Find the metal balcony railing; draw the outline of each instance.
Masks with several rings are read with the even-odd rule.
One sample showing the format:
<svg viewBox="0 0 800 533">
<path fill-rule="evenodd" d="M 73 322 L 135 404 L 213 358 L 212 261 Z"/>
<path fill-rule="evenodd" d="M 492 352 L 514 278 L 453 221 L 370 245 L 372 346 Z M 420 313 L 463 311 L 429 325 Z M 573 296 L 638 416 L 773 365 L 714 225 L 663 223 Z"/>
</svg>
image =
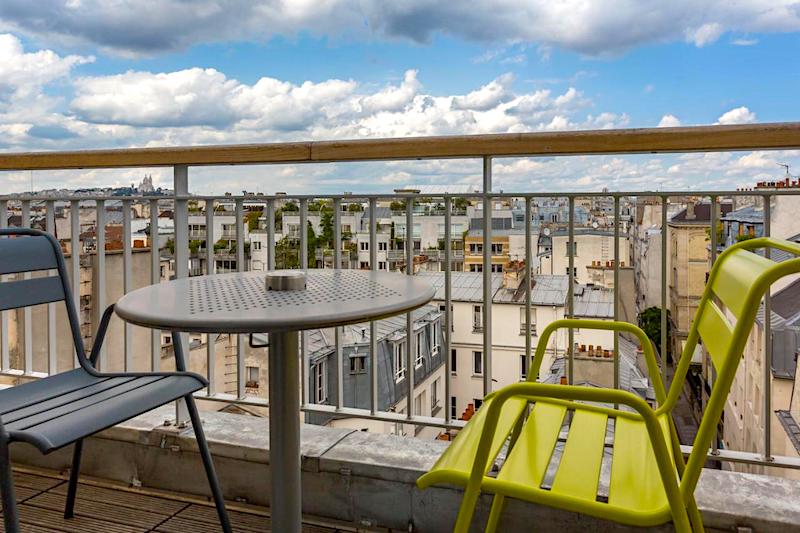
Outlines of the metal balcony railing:
<svg viewBox="0 0 800 533">
<path fill-rule="evenodd" d="M 89 202 L 95 203 L 97 227 L 105 229 L 110 202 L 122 202 L 122 292 L 133 290 L 131 213 L 134 203 L 149 206 L 151 228 L 158 227 L 159 202 L 172 202 L 174 214 L 174 273 L 179 279 L 190 275 L 188 201 L 205 201 L 206 238 L 214 243 L 214 206 L 219 202 L 234 203 L 235 232 L 225 232 L 236 244 L 234 255 L 238 269 L 246 269 L 244 196 L 191 196 L 188 175 L 194 166 L 393 160 L 401 159 L 478 158 L 483 163 L 483 187 L 480 193 L 426 195 L 425 199 L 441 204 L 445 227 L 443 250 L 437 250 L 444 272 L 444 343 L 439 353 L 450 354 L 452 339 L 452 260 L 463 257 L 463 251 L 453 251 L 452 219 L 456 199 L 482 202 L 483 231 L 482 346 L 484 357 L 482 380 L 484 395 L 493 390 L 492 288 L 491 219 L 494 199 L 516 199 L 524 205 L 526 244 L 523 258 L 529 270 L 538 251 L 531 249 L 532 208 L 537 198 L 562 199 L 568 204 L 567 239 L 575 243 L 576 198 L 609 198 L 613 203 L 613 219 L 619 223 L 621 200 L 654 199 L 661 204 L 661 228 L 667 228 L 667 207 L 671 197 L 707 198 L 711 204 L 710 261 L 717 256 L 716 207 L 721 197 L 750 196 L 760 198 L 764 211 L 764 235 L 769 235 L 770 202 L 776 196 L 800 194 L 798 189 L 739 191 L 672 191 L 606 192 L 494 191 L 492 187 L 493 158 L 609 154 L 648 154 L 664 152 L 707 152 L 737 150 L 800 149 L 800 123 L 620 130 L 265 144 L 242 146 L 218 146 L 14 154 L 0 154 L 0 171 L 172 166 L 174 194 L 162 197 L 0 196 L 0 227 L 7 225 L 9 210 L 20 211 L 22 226 L 30 226 L 32 212 L 44 211 L 45 229 L 55 232 L 55 203 L 68 202 L 72 220 L 68 233 L 57 237 L 80 243 L 79 210 Z M 299 203 L 300 227 L 307 227 L 309 202 L 323 198 L 334 203 L 334 242 L 341 242 L 341 203 L 364 202 L 369 209 L 369 268 L 378 269 L 376 208 L 379 202 L 405 201 L 405 227 L 414 227 L 414 194 L 354 194 L 342 195 L 261 196 L 266 204 L 266 268 L 275 269 L 276 244 L 275 215 L 277 202 L 293 201 Z M 454 429 L 464 425 L 446 408 L 437 416 L 379 411 L 375 322 L 370 325 L 370 409 L 346 407 L 341 389 L 330 391 L 331 405 L 312 404 L 308 391 L 309 357 L 304 355 L 302 408 L 308 412 Z M 22 310 L 20 364 L 14 367 L 8 344 L 10 311 L 0 313 L 0 375 L 38 377 L 64 369 L 58 365 L 55 304 L 47 304 L 45 362 L 35 361 L 31 309 Z M 208 388 L 197 395 L 203 399 L 264 406 L 267 400 L 248 394 L 243 341 L 239 339 L 234 352 L 236 394 L 219 391 L 227 377 L 217 374 L 215 362 L 219 355 L 213 342 L 206 342 Z M 759 452 L 711 449 L 712 459 L 800 469 L 800 460 L 772 455 L 771 432 L 772 402 L 769 392 L 763 397 L 764 439 Z M 108 254 L 105 231 L 97 231 L 92 309 L 103 309 L 108 303 L 106 262 Z M 667 349 L 667 253 L 661 255 L 661 354 Z M 574 317 L 575 256 L 570 252 L 567 271 L 569 281 L 565 316 Z M 122 369 L 134 369 L 131 324 L 122 329 L 123 344 Z M 617 222 L 613 230 L 614 287 L 619 287 L 621 229 Z M 150 249 L 150 283 L 160 283 L 163 250 Z M 161 358 L 161 332 L 151 332 L 151 369 L 159 370 Z M 765 368 L 771 368 L 770 299 L 766 298 Z M 309 268 L 307 233 L 299 232 L 299 268 Z M 67 260 L 74 280 L 81 279 L 81 253 L 71 253 Z M 451 361 L 445 356 L 444 393 L 440 396 L 448 401 L 451 396 Z M 204 248 L 206 273 L 213 273 L 216 265 L 213 246 Z M 337 328 L 337 383 L 343 383 L 341 339 Z M 415 250 L 410 247 L 390 255 L 413 265 Z M 531 287 L 525 283 L 524 306 L 527 323 L 531 323 Z M 414 368 L 413 334 L 405 351 L 406 368 Z M 413 371 L 404 381 L 409 406 L 415 390 Z M 574 376 L 573 356 L 568 349 L 566 377 L 571 384 Z M 621 316 L 619 292 L 614 291 L 613 318 Z M 342 249 L 333 249 L 333 265 L 342 265 Z M 614 357 L 614 384 L 619 387 L 619 360 Z M 764 372 L 763 391 L 771 389 L 770 372 Z M 79 308 L 82 283 L 72 284 Z M 661 250 L 668 251 L 667 232 L 661 231 Z M 533 348 L 531 337 L 526 335 L 525 352 L 529 357 Z M 111 364 L 105 351 L 98 360 L 101 368 Z M 574 346 L 573 331 L 569 331 L 567 346 Z M 408 314 L 406 331 L 412 330 L 413 320 Z M 414 268 L 405 268 L 406 275 L 414 275 Z"/>
</svg>

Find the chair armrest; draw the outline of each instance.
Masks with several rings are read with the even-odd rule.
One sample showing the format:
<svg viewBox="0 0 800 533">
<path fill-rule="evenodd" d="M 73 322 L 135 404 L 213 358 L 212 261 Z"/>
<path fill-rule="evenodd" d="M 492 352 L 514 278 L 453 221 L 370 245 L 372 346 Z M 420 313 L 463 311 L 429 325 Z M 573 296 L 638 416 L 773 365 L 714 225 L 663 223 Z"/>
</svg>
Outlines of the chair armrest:
<svg viewBox="0 0 800 533">
<path fill-rule="evenodd" d="M 550 336 L 558 329 L 569 328 L 577 328 L 623 332 L 630 333 L 638 339 L 642 346 L 646 362 L 656 396 L 657 401 L 661 404 L 665 403 L 666 393 L 661 374 L 658 367 L 652 343 L 643 330 L 634 324 L 618 321 L 607 321 L 584 319 L 560 319 L 549 324 L 543 331 L 538 342 L 534 359 L 529 375 L 528 380 L 533 381 L 538 378 L 540 369 Z"/>
<path fill-rule="evenodd" d="M 96 370 L 96 363 L 100 353 L 101 348 L 105 338 L 109 324 L 114 312 L 115 305 L 111 303 L 105 310 L 101 318 L 101 321 L 95 334 L 95 338 L 89 358 L 89 363 L 91 364 L 92 368 Z"/>
</svg>

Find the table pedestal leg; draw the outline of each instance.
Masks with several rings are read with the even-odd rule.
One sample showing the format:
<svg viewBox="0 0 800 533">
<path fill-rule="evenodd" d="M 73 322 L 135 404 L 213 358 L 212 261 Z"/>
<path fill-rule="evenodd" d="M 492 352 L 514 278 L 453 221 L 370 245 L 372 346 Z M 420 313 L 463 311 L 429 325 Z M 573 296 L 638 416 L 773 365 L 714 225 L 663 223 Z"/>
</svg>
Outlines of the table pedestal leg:
<svg viewBox="0 0 800 533">
<path fill-rule="evenodd" d="M 299 332 L 269 333 L 269 425 L 270 447 L 271 489 L 271 511 L 273 531 L 296 533 L 301 531 L 300 425 L 299 374 Z"/>
</svg>

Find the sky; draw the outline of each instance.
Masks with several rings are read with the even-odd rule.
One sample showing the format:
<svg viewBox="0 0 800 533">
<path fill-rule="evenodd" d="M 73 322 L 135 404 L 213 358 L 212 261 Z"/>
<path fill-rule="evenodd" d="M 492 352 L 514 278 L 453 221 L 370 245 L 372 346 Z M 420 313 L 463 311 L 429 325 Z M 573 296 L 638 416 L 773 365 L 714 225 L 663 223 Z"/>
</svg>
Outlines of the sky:
<svg viewBox="0 0 800 533">
<path fill-rule="evenodd" d="M 800 121 L 800 0 L 604 0 L 474 0 L 469 2 L 350 0 L 5 0 L 0 3 L 0 150 L 10 152 L 466 134 L 791 121 Z M 800 174 L 800 151 L 498 159 L 494 163 L 494 187 L 505 191 L 730 189 L 784 176 L 777 163 L 790 163 L 792 175 Z M 190 169 L 190 192 L 209 194 L 247 191 L 300 193 L 385 192 L 410 185 L 481 184 L 481 163 L 474 160 L 199 168 Z M 130 184 L 151 173 L 159 185 L 170 186 L 171 169 L 128 169 L 103 171 L 0 173 L 0 187 L 7 193 L 38 189 Z"/>
</svg>

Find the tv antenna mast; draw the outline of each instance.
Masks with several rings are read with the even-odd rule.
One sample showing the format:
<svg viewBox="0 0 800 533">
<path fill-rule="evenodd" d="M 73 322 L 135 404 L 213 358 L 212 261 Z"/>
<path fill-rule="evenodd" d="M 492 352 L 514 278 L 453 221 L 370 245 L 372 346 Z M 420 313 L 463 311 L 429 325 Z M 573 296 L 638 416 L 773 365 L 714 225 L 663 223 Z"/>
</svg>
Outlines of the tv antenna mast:
<svg viewBox="0 0 800 533">
<path fill-rule="evenodd" d="M 789 164 L 781 163 L 775 163 L 779 166 L 784 168 L 785 169 L 785 173 L 787 177 L 791 177 L 790 173 L 789 172 L 790 165 Z"/>
</svg>

